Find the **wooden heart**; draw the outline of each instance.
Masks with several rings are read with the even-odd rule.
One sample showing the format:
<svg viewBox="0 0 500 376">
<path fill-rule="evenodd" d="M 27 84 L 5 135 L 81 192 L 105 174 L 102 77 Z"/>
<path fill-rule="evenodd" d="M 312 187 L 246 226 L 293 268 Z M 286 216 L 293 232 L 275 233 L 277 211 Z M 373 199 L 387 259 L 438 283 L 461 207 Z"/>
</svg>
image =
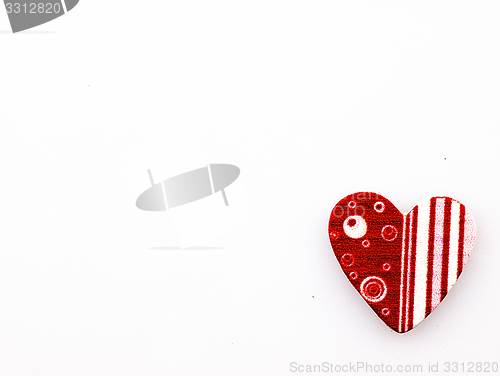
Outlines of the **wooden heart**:
<svg viewBox="0 0 500 376">
<path fill-rule="evenodd" d="M 382 321 L 395 331 L 403 333 L 412 329 L 426 318 L 441 302 L 456 282 L 466 264 L 475 242 L 476 226 L 472 215 L 463 204 L 449 197 L 435 197 L 423 199 L 405 216 L 386 198 L 378 194 L 370 192 L 359 192 L 348 196 L 339 201 L 332 211 L 328 228 L 331 244 L 336 257 L 348 279 Z"/>
</svg>

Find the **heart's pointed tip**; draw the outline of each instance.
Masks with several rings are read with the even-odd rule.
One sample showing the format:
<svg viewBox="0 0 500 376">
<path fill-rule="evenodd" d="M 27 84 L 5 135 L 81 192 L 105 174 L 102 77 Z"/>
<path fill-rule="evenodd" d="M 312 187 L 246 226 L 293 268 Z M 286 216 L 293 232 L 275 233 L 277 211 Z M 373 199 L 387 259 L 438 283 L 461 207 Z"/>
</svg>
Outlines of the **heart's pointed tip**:
<svg viewBox="0 0 500 376">
<path fill-rule="evenodd" d="M 399 335 L 403 335 L 409 332 L 411 329 L 403 331 L 401 331 L 393 329 L 393 332 L 397 333 Z"/>
</svg>

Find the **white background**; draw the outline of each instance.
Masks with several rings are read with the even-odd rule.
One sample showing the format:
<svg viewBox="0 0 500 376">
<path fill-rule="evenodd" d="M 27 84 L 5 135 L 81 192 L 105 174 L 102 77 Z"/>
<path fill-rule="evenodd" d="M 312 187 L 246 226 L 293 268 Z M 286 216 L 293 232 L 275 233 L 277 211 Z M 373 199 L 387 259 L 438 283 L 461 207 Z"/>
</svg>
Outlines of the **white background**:
<svg viewBox="0 0 500 376">
<path fill-rule="evenodd" d="M 259 1 L 83 1 L 67 15 L 24 34 L 10 34 L 6 13 L 0 11 L 0 308 L 0 375 L 290 375 L 290 362 L 301 364 L 367 362 L 374 364 L 423 364 L 439 361 L 441 372 L 445 361 L 470 362 L 499 361 L 499 227 L 498 128 L 500 120 L 500 5 L 495 1 Z M 478 240 L 464 273 L 443 303 L 417 328 L 401 336 L 383 324 L 350 285 L 333 256 L 326 230 L 331 209 L 346 194 L 364 190 L 379 192 L 406 213 L 422 197 L 444 194 L 464 202 L 477 220 Z M 157 166 L 203 166 L 207 163 L 232 163 L 242 168 L 238 184 L 245 189 L 248 205 L 246 218 L 228 237 L 195 249 L 180 250 L 166 213 L 144 213 L 135 207 L 136 197 L 150 185 L 146 171 L 155 154 Z"/>
</svg>

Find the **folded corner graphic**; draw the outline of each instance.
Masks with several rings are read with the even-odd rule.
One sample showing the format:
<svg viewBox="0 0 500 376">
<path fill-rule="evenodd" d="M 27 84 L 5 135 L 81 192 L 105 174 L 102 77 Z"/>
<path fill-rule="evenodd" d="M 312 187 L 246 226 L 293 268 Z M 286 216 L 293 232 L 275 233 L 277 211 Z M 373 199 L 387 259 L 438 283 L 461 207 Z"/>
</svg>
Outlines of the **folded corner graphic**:
<svg viewBox="0 0 500 376">
<path fill-rule="evenodd" d="M 237 166 L 226 164 L 210 164 L 205 167 L 184 173 L 155 184 L 150 171 L 148 169 L 152 186 L 140 195 L 136 201 L 136 205 L 139 209 L 147 211 L 164 211 L 202 199 L 220 191 L 222 195 L 225 205 L 229 205 L 224 189 L 233 183 L 239 176 L 240 170 Z"/>
<path fill-rule="evenodd" d="M 51 21 L 63 15 L 73 9 L 78 4 L 79 0 L 45 0 L 41 1 L 37 0 L 4 0 L 5 6 L 11 26 L 12 30 L 14 33 L 29 29 Z"/>
</svg>

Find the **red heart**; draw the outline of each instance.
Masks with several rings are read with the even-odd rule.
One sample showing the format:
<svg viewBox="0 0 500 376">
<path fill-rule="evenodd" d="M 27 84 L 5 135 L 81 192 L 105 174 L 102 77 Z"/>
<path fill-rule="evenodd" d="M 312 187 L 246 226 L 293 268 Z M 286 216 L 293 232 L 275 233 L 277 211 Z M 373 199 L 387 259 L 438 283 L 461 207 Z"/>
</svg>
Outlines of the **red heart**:
<svg viewBox="0 0 500 376">
<path fill-rule="evenodd" d="M 406 215 L 402 214 L 389 200 L 378 194 L 370 192 L 359 192 L 348 196 L 338 202 L 332 211 L 329 224 L 329 234 L 332 247 L 342 269 L 352 284 L 378 316 L 391 328 L 400 333 L 409 331 L 425 319 L 444 298 L 459 277 L 468 259 L 475 242 L 476 226 L 471 213 L 460 202 L 448 197 L 433 197 L 422 200 Z"/>
</svg>

